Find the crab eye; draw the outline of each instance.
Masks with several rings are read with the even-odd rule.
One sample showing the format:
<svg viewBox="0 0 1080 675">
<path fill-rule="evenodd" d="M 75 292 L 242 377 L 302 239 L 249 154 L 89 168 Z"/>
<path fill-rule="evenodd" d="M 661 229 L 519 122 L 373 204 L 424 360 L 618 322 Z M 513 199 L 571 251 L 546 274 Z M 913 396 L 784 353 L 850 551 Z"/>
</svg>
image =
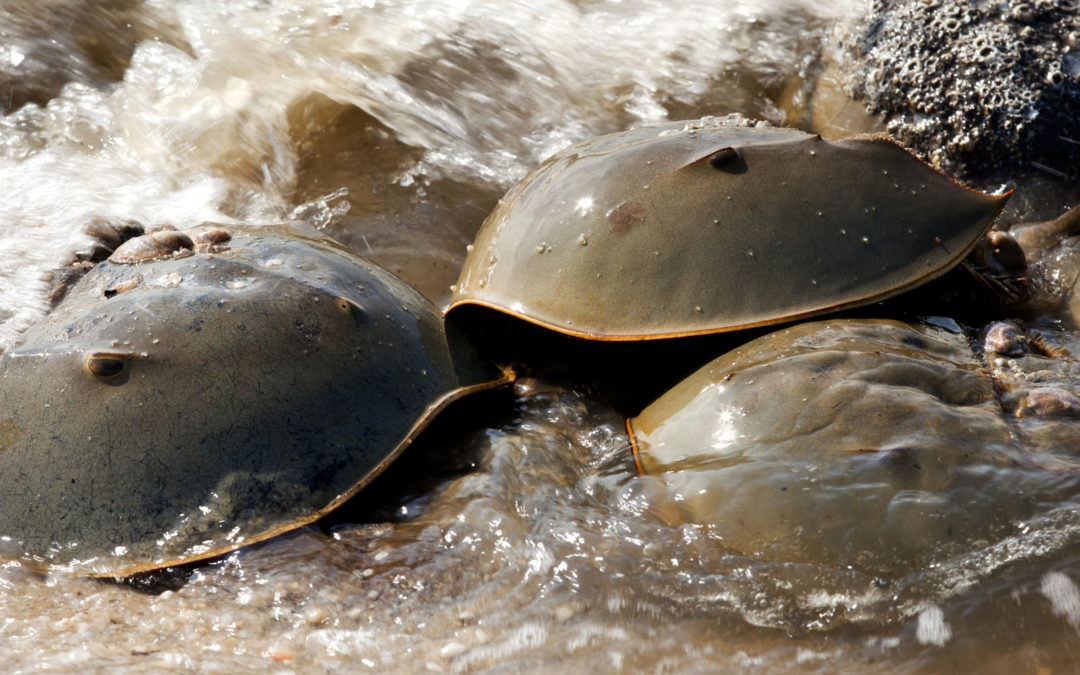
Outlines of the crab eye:
<svg viewBox="0 0 1080 675">
<path fill-rule="evenodd" d="M 123 370 L 124 364 L 123 360 L 112 355 L 97 353 L 92 353 L 85 358 L 85 368 L 91 374 L 98 377 L 105 378 L 113 377 L 118 374 Z"/>
<path fill-rule="evenodd" d="M 725 147 L 707 156 L 708 163 L 715 169 L 731 174 L 741 174 L 746 172 L 748 167 L 741 151 L 733 147 Z"/>
<path fill-rule="evenodd" d="M 342 313 L 355 319 L 356 320 L 362 320 L 365 315 L 365 311 L 363 307 L 353 301 L 343 297 L 339 297 L 335 300 L 335 304 Z"/>
</svg>

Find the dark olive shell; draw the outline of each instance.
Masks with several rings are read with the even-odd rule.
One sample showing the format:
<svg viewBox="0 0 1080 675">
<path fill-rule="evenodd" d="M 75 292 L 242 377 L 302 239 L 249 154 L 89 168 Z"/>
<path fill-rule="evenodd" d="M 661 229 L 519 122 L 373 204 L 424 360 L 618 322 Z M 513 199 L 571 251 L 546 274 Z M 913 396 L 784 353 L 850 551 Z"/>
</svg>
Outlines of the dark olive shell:
<svg viewBox="0 0 1080 675">
<path fill-rule="evenodd" d="M 138 263 L 104 262 L 85 276 L 56 309 L 0 358 L 0 438 L 0 533 L 22 542 L 29 554 L 94 575 L 117 576 L 212 557 L 311 522 L 343 503 L 390 463 L 442 407 L 461 395 L 502 383 L 509 377 L 484 363 L 444 327 L 439 310 L 396 277 L 318 234 L 284 225 L 261 228 L 226 228 L 230 234 L 179 255 L 120 256 Z"/>
<path fill-rule="evenodd" d="M 965 334 L 889 321 L 831 321 L 800 324 L 754 340 L 713 361 L 667 392 L 627 424 L 639 470 L 645 476 L 654 510 L 670 521 L 702 524 L 736 551 L 769 559 L 850 567 L 864 573 L 887 576 L 905 574 L 1004 537 L 1039 508 L 1039 501 L 1074 495 L 1080 474 L 1062 472 L 1060 460 L 1032 452 L 1040 437 L 1004 414 L 989 375 L 971 350 Z"/>
<path fill-rule="evenodd" d="M 505 196 L 481 229 L 456 286 L 449 311 L 471 304 L 495 309 L 567 334 L 601 340 L 636 340 L 719 332 L 775 323 L 873 302 L 918 286 L 954 267 L 989 228 L 1007 199 L 967 189 L 937 172 L 896 144 L 883 138 L 859 137 L 833 142 L 792 129 L 738 126 L 707 120 L 653 126 L 606 136 L 570 148 L 547 161 Z"/>
</svg>

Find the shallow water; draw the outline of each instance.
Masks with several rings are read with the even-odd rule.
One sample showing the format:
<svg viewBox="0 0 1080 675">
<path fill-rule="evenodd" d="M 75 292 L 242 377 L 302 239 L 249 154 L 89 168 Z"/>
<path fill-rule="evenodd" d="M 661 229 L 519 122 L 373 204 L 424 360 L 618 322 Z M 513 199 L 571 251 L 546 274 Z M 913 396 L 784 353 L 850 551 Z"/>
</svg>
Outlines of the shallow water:
<svg viewBox="0 0 1080 675">
<path fill-rule="evenodd" d="M 912 572 L 885 579 L 845 567 L 752 557 L 733 550 L 708 525 L 669 525 L 649 509 L 647 480 L 636 478 L 621 415 L 604 391 L 566 378 L 535 381 L 456 410 L 455 422 L 437 426 L 363 500 L 335 520 L 163 579 L 127 584 L 97 582 L 37 569 L 10 550 L 0 555 L 0 653 L 8 670 L 158 669 L 323 671 L 622 670 L 701 672 L 776 669 L 847 671 L 961 670 L 1065 672 L 1080 660 L 1080 520 L 1074 500 L 1045 503 L 1003 535 Z M 41 2 L 14 0 L 0 12 L 0 128 L 0 343 L 6 346 L 46 311 L 47 275 L 92 242 L 83 230 L 99 220 L 185 227 L 206 221 L 260 223 L 300 217 L 399 271 L 422 269 L 421 290 L 443 300 L 475 230 L 501 194 L 540 160 L 572 142 L 641 122 L 737 112 L 783 124 L 782 99 L 802 86 L 837 26 L 859 9 L 851 2 L 622 2 L 546 0 L 538 2 L 351 2 L 320 0 Z"/>
</svg>

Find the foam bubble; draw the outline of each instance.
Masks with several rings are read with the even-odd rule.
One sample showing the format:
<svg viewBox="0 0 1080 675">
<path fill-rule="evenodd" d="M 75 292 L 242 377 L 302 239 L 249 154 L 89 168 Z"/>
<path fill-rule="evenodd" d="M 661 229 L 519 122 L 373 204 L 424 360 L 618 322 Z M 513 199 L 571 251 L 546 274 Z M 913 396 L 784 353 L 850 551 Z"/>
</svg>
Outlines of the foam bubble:
<svg viewBox="0 0 1080 675">
<path fill-rule="evenodd" d="M 931 605 L 923 610 L 917 617 L 916 638 L 920 644 L 942 647 L 952 638 L 952 630 L 945 621 L 943 612 L 937 605 Z"/>
<path fill-rule="evenodd" d="M 1055 615 L 1063 617 L 1075 628 L 1080 629 L 1080 588 L 1064 573 L 1057 571 L 1050 571 L 1043 575 L 1039 591 L 1051 602 L 1051 609 Z"/>
</svg>

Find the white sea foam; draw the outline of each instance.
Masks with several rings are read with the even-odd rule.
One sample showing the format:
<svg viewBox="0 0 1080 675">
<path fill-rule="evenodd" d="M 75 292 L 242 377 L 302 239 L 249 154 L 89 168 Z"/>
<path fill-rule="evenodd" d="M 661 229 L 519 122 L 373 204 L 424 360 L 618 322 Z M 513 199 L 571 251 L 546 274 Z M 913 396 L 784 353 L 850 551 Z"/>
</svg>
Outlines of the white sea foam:
<svg viewBox="0 0 1080 675">
<path fill-rule="evenodd" d="M 1041 593 L 1050 601 L 1053 613 L 1064 618 L 1075 628 L 1080 629 L 1080 591 L 1075 582 L 1062 572 L 1056 571 L 1050 571 L 1043 575 L 1040 586 Z"/>
<path fill-rule="evenodd" d="M 918 616 L 916 628 L 916 639 L 922 644 L 931 645 L 942 647 L 952 638 L 952 631 L 945 619 L 941 608 L 934 604 L 924 609 Z"/>
</svg>

